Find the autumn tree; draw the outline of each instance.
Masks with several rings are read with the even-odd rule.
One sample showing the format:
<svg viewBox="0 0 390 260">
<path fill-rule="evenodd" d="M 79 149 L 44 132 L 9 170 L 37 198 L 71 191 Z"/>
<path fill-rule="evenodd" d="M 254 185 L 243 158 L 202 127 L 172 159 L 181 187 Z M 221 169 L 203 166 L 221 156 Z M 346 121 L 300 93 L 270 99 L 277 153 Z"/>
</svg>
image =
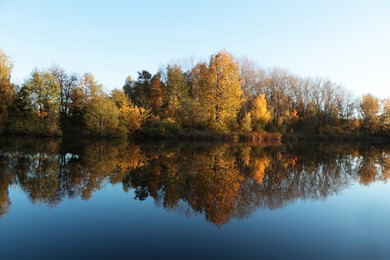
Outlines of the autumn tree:
<svg viewBox="0 0 390 260">
<path fill-rule="evenodd" d="M 86 72 L 81 78 L 77 78 L 77 81 L 68 80 L 68 85 L 63 86 L 63 90 L 66 96 L 69 95 L 68 97 L 64 97 L 64 102 L 62 110 L 66 115 L 63 121 L 63 125 L 68 133 L 77 134 L 84 133 L 85 127 L 85 114 L 89 105 L 93 103 L 93 99 L 103 94 L 102 85 L 98 83 L 92 73 Z M 73 86 L 69 86 L 70 83 L 78 85 Z M 69 98 L 68 102 L 65 100 Z"/>
<path fill-rule="evenodd" d="M 379 118 L 381 131 L 388 134 L 390 133 L 390 98 L 386 98 L 381 101 L 381 112 Z"/>
<path fill-rule="evenodd" d="M 83 90 L 87 98 L 87 105 L 83 117 L 85 125 L 85 128 L 88 134 L 99 136 L 124 136 L 128 133 L 124 124 L 121 124 L 120 117 L 120 109 L 117 107 L 126 105 L 126 99 L 122 92 L 117 94 L 114 93 L 114 100 L 102 91 L 102 86 L 95 80 L 93 75 L 89 73 L 86 73 L 81 81 L 80 89 Z"/>
<path fill-rule="evenodd" d="M 366 94 L 361 97 L 363 98 L 362 99 L 359 108 L 360 108 L 360 112 L 362 119 L 362 126 L 365 132 L 368 133 L 374 134 L 377 132 L 379 124 L 378 111 L 379 113 L 379 103 L 378 98 L 375 97 L 371 94 Z"/>
<path fill-rule="evenodd" d="M 28 80 L 25 84 L 26 88 L 31 92 L 30 98 L 33 102 L 34 109 L 36 110 L 38 116 L 44 118 L 50 113 L 58 113 L 59 109 L 59 104 L 58 99 L 60 95 L 60 88 L 55 78 L 48 72 L 40 72 L 39 70 L 35 70 L 32 75 L 31 79 Z"/>
<path fill-rule="evenodd" d="M 86 93 L 89 99 L 89 100 L 93 100 L 93 98 L 102 94 L 103 94 L 102 85 L 96 80 L 94 75 L 92 73 L 88 72 L 87 71 L 82 77 L 78 86 L 80 88 Z"/>
<path fill-rule="evenodd" d="M 124 91 L 114 89 L 111 94 L 111 98 L 115 105 L 119 110 L 119 116 L 120 124 L 123 125 L 127 132 L 130 133 L 140 129 L 142 123 L 147 117 L 149 113 L 145 108 L 141 108 L 136 106 L 132 104 L 130 100 Z"/>
<path fill-rule="evenodd" d="M 252 131 L 252 121 L 251 117 L 252 117 L 250 112 L 249 112 L 247 113 L 246 113 L 244 117 L 241 121 L 241 125 L 242 129 L 245 133 L 248 132 Z"/>
<path fill-rule="evenodd" d="M 82 88 L 78 87 L 74 89 L 73 89 L 70 94 L 71 101 L 69 105 L 69 112 L 72 117 L 82 117 L 84 114 L 88 104 L 88 95 Z"/>
<path fill-rule="evenodd" d="M 60 112 L 63 117 L 68 117 L 69 115 L 69 109 L 71 101 L 71 96 L 72 92 L 79 84 L 79 77 L 75 74 L 73 74 L 69 75 L 69 74 L 65 72 L 65 70 L 58 66 L 54 66 L 49 69 L 50 72 L 56 80 L 60 88 Z"/>
<path fill-rule="evenodd" d="M 14 96 L 14 92 L 13 87 L 10 81 L 13 65 L 10 58 L 0 49 L 0 133 L 2 132 L 8 120 L 9 108 L 13 101 Z"/>
<path fill-rule="evenodd" d="M 40 71 L 36 68 L 32 73 L 31 77 L 25 82 L 19 91 L 16 107 L 19 108 L 16 116 L 12 119 L 11 126 L 11 131 L 15 133 L 42 135 L 62 135 L 60 124 L 59 109 L 60 105 L 59 101 L 60 93 L 60 88 L 54 76 L 49 71 Z"/>
<path fill-rule="evenodd" d="M 254 99 L 251 111 L 252 123 L 254 130 L 258 131 L 263 130 L 264 126 L 267 124 L 271 117 L 270 113 L 267 107 L 267 101 L 264 94 L 260 94 Z"/>
<path fill-rule="evenodd" d="M 181 69 L 178 65 L 167 65 L 167 80 L 164 93 L 165 112 L 166 116 L 172 119 L 177 122 L 180 120 L 180 115 L 183 111 L 183 107 L 187 105 L 188 99 L 188 87 L 186 78 L 185 78 Z"/>
<path fill-rule="evenodd" d="M 292 126 L 299 120 L 299 116 L 296 109 L 291 110 L 293 111 L 286 111 L 284 117 L 284 123 L 285 127 L 284 131 L 285 133 L 290 131 L 292 130 Z"/>
<path fill-rule="evenodd" d="M 290 76 L 287 71 L 275 68 L 270 71 L 266 73 L 263 73 L 263 77 L 259 79 L 259 84 L 260 92 L 265 94 L 265 95 L 271 116 L 271 123 L 272 129 L 276 130 L 280 130 L 280 127 L 283 123 L 283 118 L 286 110 L 288 110 L 291 103 L 292 98 L 289 94 L 291 85 L 290 84 Z"/>
<path fill-rule="evenodd" d="M 92 102 L 88 105 L 84 117 L 86 130 L 90 134 L 98 136 L 122 136 L 126 134 L 125 128 L 121 127 L 120 120 L 120 114 L 119 110 L 115 105 L 115 103 L 104 94 L 102 94 L 94 97 Z"/>
<path fill-rule="evenodd" d="M 150 85 L 150 95 L 147 103 L 149 108 L 151 108 L 152 112 L 156 116 L 160 114 L 162 105 L 163 105 L 163 84 L 161 80 L 161 73 L 157 73 L 152 77 Z"/>
<path fill-rule="evenodd" d="M 82 121 L 87 108 L 93 101 L 93 99 L 103 94 L 102 85 L 98 83 L 95 79 L 94 75 L 91 73 L 85 73 L 81 78 L 78 85 L 70 90 L 70 95 L 69 93 L 70 101 L 68 106 L 70 116 L 71 116 Z M 78 122 L 79 125 L 82 122 Z"/>
<path fill-rule="evenodd" d="M 226 130 L 235 128 L 237 124 L 237 115 L 243 100 L 242 96 L 243 92 L 240 86 L 238 64 L 234 60 L 231 54 L 225 51 L 221 51 L 216 54 L 211 56 L 207 69 L 206 84 L 201 87 L 200 92 L 201 103 L 206 110 L 209 124 L 213 129 L 225 131 Z"/>
<path fill-rule="evenodd" d="M 201 101 L 203 101 L 200 96 L 201 94 L 201 89 L 207 85 L 206 79 L 207 77 L 207 64 L 203 63 L 197 63 L 189 72 L 185 73 L 187 83 L 189 90 L 187 102 L 183 102 L 183 112 L 181 115 L 181 122 L 183 126 L 189 126 L 193 127 L 201 125 L 205 125 L 207 119 L 206 112 L 206 108 L 203 106 Z"/>
</svg>

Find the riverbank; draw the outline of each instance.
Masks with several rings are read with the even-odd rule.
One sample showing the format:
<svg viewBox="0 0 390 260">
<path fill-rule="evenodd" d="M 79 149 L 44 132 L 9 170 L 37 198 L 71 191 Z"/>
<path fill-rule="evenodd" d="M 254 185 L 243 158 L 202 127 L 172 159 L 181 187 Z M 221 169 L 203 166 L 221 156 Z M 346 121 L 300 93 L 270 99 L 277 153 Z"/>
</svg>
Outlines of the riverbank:
<svg viewBox="0 0 390 260">
<path fill-rule="evenodd" d="M 2 138 L 22 137 L 33 138 L 56 138 L 75 141 L 80 140 L 114 140 L 118 141 L 123 140 L 129 140 L 137 142 L 146 142 L 150 141 L 154 142 L 163 141 L 182 141 L 205 142 L 244 142 L 264 144 L 285 144 L 308 143 L 363 143 L 386 144 L 390 144 L 390 137 L 384 136 L 352 135 L 354 134 L 309 134 L 301 133 L 287 134 L 263 132 L 235 133 L 224 133 L 208 131 L 192 130 L 186 132 L 182 131 L 178 133 L 173 132 L 165 133 L 136 132 L 128 137 L 106 136 L 102 137 L 79 134 L 65 134 L 61 136 L 54 137 L 35 135 L 2 134 Z"/>
</svg>

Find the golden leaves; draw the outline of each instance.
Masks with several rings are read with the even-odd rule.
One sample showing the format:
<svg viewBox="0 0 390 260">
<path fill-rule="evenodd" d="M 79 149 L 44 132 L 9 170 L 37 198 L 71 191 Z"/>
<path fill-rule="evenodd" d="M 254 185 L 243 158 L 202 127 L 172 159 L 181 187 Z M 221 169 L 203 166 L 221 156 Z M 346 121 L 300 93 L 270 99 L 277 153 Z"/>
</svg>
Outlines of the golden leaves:
<svg viewBox="0 0 390 260">
<path fill-rule="evenodd" d="M 267 108 L 267 102 L 264 94 L 260 94 L 254 99 L 251 111 L 252 121 L 254 128 L 254 129 L 258 131 L 263 129 L 264 125 L 270 120 L 271 116 L 270 112 Z"/>
</svg>

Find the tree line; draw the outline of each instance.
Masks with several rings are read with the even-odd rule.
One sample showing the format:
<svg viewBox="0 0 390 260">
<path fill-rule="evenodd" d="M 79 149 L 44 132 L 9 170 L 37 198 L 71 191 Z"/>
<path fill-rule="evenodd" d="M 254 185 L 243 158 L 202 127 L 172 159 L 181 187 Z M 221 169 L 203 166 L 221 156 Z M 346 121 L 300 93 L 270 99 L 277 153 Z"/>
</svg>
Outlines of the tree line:
<svg viewBox="0 0 390 260">
<path fill-rule="evenodd" d="M 110 136 L 127 136 L 136 132 L 151 135 L 177 135 L 196 134 L 204 132 L 219 133 L 237 133 L 262 132 L 332 134 L 388 135 L 390 131 L 390 98 L 380 99 L 370 94 L 365 94 L 360 98 L 355 97 L 351 92 L 329 79 L 301 77 L 279 68 L 261 68 L 248 58 L 238 59 L 224 50 L 210 56 L 208 61 L 197 63 L 185 70 L 178 64 L 170 64 L 153 75 L 145 70 L 139 71 L 136 79 L 127 76 L 122 89 L 115 89 L 109 94 L 104 92 L 101 85 L 90 72 L 80 76 L 74 73 L 69 73 L 57 65 L 44 70 L 34 69 L 29 77 L 21 84 L 11 84 L 12 60 L 0 49 L 0 131 L 16 134 L 59 136 L 65 134 L 76 135 Z"/>
</svg>

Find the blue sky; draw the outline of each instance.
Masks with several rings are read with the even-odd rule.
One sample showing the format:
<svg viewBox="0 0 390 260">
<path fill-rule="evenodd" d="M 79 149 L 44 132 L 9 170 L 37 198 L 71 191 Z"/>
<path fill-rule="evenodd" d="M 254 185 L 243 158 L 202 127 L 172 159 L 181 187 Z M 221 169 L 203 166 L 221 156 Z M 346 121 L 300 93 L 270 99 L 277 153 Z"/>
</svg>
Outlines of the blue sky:
<svg viewBox="0 0 390 260">
<path fill-rule="evenodd" d="M 86 0 L 54 1 L 33 0 L 35 1 L 0 0 L 0 46 L 14 61 L 13 80 L 20 83 L 27 77 L 34 67 L 45 68 L 57 64 L 69 71 L 79 73 L 92 72 L 107 90 L 121 87 L 127 75 L 136 76 L 137 71 L 146 69 L 153 73 L 159 68 L 174 60 L 191 57 L 206 59 L 212 54 L 224 48 L 236 56 L 247 56 L 264 67 L 276 66 L 284 68 L 302 76 L 325 77 L 341 84 L 358 95 L 369 92 L 381 97 L 390 96 L 390 0 L 348 1 L 339 0 L 251 1 L 244 0 L 236 1 L 221 0 L 197 1 L 174 0 L 154 1 L 90 1 Z"/>
</svg>

